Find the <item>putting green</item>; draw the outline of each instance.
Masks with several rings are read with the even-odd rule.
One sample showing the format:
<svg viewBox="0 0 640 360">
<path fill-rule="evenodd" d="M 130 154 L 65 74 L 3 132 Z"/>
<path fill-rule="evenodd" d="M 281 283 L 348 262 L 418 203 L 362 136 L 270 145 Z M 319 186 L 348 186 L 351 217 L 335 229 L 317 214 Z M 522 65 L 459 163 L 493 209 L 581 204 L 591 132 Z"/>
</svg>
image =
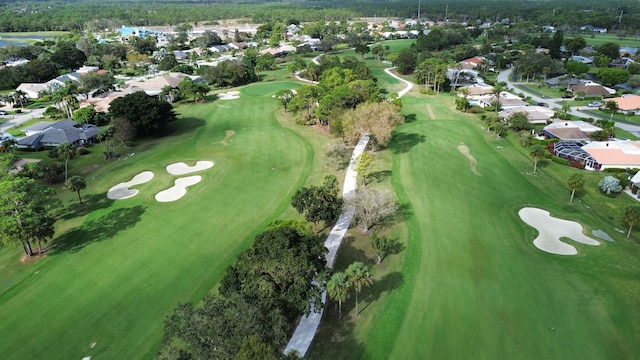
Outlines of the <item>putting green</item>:
<svg viewBox="0 0 640 360">
<path fill-rule="evenodd" d="M 55 247 L 47 257 L 28 265 L 19 264 L 20 249 L 0 249 L 2 276 L 0 283 L 0 354 L 10 354 L 11 359 L 80 359 L 84 357 L 122 359 L 152 358 L 160 344 L 164 319 L 180 301 L 198 301 L 217 284 L 226 268 L 264 226 L 289 208 L 289 202 L 294 190 L 306 181 L 314 165 L 314 150 L 304 138 L 279 124 L 275 118 L 276 102 L 270 97 L 243 94 L 231 110 L 215 105 L 221 102 L 185 106 L 179 110 L 180 120 L 169 125 L 174 129 L 169 136 L 137 146 L 133 157 L 107 163 L 87 177 L 88 188 L 83 192 L 87 208 L 79 208 L 71 201 L 54 241 Z M 181 201 L 162 203 L 155 202 L 154 194 L 172 185 L 175 177 L 165 171 L 166 164 L 183 161 L 191 163 L 202 159 L 213 159 L 217 165 L 200 173 L 202 181 L 189 189 Z M 105 193 L 109 187 L 142 170 L 153 171 L 156 175 L 151 182 L 138 186 L 140 193 L 134 198 L 115 202 L 107 199 Z M 292 88 L 298 85 L 290 82 L 251 86 L 258 93 L 271 93 L 282 87 Z M 219 144 L 231 130 L 234 135 L 223 145 Z"/>
</svg>

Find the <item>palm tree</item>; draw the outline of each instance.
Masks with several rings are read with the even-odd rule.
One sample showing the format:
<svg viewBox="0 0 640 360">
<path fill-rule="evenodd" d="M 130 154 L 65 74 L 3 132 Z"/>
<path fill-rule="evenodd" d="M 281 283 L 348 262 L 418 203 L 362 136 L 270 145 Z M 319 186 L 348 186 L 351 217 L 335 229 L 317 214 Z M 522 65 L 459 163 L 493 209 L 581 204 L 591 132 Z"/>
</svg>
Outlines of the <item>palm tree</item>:
<svg viewBox="0 0 640 360">
<path fill-rule="evenodd" d="M 349 266 L 345 272 L 348 281 L 353 285 L 356 292 L 356 317 L 359 314 L 358 309 L 358 295 L 361 290 L 363 285 L 367 286 L 372 284 L 373 280 L 368 267 L 364 263 L 360 262 L 354 262 Z"/>
<path fill-rule="evenodd" d="M 78 195 L 80 204 L 82 204 L 82 198 L 81 200 L 80 190 L 86 188 L 86 183 L 83 177 L 76 175 L 69 178 L 68 183 L 69 189 L 72 191 L 76 191 Z"/>
<path fill-rule="evenodd" d="M 68 142 L 66 142 L 59 145 L 57 149 L 57 153 L 59 157 L 65 161 L 65 185 L 68 186 L 68 161 L 73 158 L 76 154 L 77 148 L 75 145 Z"/>
<path fill-rule="evenodd" d="M 68 118 L 71 118 L 74 108 L 78 105 L 78 100 L 76 96 L 78 93 L 78 88 L 77 84 L 68 82 L 65 86 L 60 87 L 51 94 L 51 100 L 56 103 L 58 108 L 63 111 Z"/>
<path fill-rule="evenodd" d="M 576 173 L 572 173 L 574 174 L 571 174 L 568 180 L 568 186 L 572 191 L 571 195 L 570 204 L 572 204 L 574 197 L 575 192 L 579 190 L 582 190 L 584 186 L 584 179 L 582 174 Z"/>
<path fill-rule="evenodd" d="M 568 113 L 571 109 L 571 105 L 567 102 L 563 102 L 561 108 L 565 115 L 566 117 L 568 114 Z"/>
<path fill-rule="evenodd" d="M 636 205 L 632 205 L 625 208 L 624 221 L 630 226 L 626 237 L 629 239 L 632 228 L 636 223 L 640 222 L 640 206 Z"/>
<path fill-rule="evenodd" d="M 12 93 L 12 94 L 14 101 L 14 103 L 20 103 L 20 107 L 23 108 L 25 103 L 27 99 L 27 93 L 21 90 L 17 90 Z"/>
<path fill-rule="evenodd" d="M 16 139 L 14 138 L 8 138 L 2 142 L 2 146 L 6 149 L 10 151 L 11 154 L 14 154 L 15 148 L 18 143 Z"/>
<path fill-rule="evenodd" d="M 534 161 L 534 169 L 533 173 L 535 174 L 537 169 L 537 165 L 538 161 L 544 158 L 545 154 L 545 150 L 543 146 L 539 145 L 534 145 L 531 149 L 529 154 L 530 156 Z"/>
<path fill-rule="evenodd" d="M 613 114 L 617 112 L 619 108 L 617 103 L 614 101 L 608 101 L 606 102 L 605 102 L 604 106 L 610 113 L 610 121 L 612 120 Z"/>
<path fill-rule="evenodd" d="M 337 272 L 339 273 L 334 273 L 327 283 L 326 288 L 328 297 L 333 300 L 338 301 L 339 315 L 339 319 L 342 319 L 341 310 L 341 306 L 342 302 L 348 299 L 350 295 L 349 291 L 351 287 L 351 283 L 347 280 L 347 276 L 341 272 Z"/>
<path fill-rule="evenodd" d="M 492 93 L 495 97 L 495 104 L 491 104 L 494 105 L 496 114 L 499 110 L 500 106 L 500 94 L 504 89 L 504 84 L 500 82 L 496 82 L 493 87 Z"/>
</svg>

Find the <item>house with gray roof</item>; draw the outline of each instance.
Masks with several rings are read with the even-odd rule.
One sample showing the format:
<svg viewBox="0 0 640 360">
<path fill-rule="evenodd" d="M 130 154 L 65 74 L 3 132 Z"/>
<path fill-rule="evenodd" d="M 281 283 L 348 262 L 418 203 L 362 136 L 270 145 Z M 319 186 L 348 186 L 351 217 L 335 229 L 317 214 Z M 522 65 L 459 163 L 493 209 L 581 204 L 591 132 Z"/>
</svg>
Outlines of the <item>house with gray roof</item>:
<svg viewBox="0 0 640 360">
<path fill-rule="evenodd" d="M 56 147 L 67 142 L 79 146 L 92 143 L 94 139 L 99 133 L 99 127 L 89 124 L 79 124 L 69 118 L 62 121 L 53 123 L 49 122 L 42 122 L 25 129 L 25 131 L 28 135 L 18 140 L 17 147 L 21 149 L 28 149 L 35 150 L 46 147 L 47 148 Z"/>
</svg>

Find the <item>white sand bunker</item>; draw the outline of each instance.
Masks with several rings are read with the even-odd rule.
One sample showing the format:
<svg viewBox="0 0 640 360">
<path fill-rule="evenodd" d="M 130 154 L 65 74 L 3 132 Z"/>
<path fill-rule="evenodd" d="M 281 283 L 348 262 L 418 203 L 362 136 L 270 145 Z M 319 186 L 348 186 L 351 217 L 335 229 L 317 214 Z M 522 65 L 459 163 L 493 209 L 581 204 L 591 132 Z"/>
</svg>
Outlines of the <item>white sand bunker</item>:
<svg viewBox="0 0 640 360">
<path fill-rule="evenodd" d="M 181 162 L 170 164 L 166 166 L 166 170 L 169 174 L 174 175 L 183 175 L 199 171 L 208 169 L 214 166 L 214 163 L 211 161 L 197 161 L 194 166 L 189 166 L 185 163 Z"/>
<path fill-rule="evenodd" d="M 583 234 L 581 225 L 576 222 L 552 217 L 548 211 L 536 208 L 525 207 L 518 212 L 519 216 L 524 222 L 538 230 L 539 234 L 537 238 L 533 241 L 534 245 L 541 250 L 549 253 L 561 255 L 576 255 L 578 252 L 575 247 L 559 240 L 564 237 L 569 238 L 579 243 L 596 246 L 601 244 L 597 241 Z"/>
<path fill-rule="evenodd" d="M 155 199 L 159 202 L 170 202 L 175 201 L 181 198 L 185 195 L 187 191 L 187 187 L 194 185 L 200 182 L 202 177 L 198 175 L 177 179 L 174 186 L 168 189 L 162 191 L 155 195 Z"/>
<path fill-rule="evenodd" d="M 130 187 L 142 184 L 151 181 L 154 176 L 153 172 L 149 171 L 145 171 L 133 177 L 130 181 L 117 184 L 108 190 L 107 195 L 108 198 L 114 200 L 118 200 L 130 198 L 138 194 L 138 189 L 130 189 Z"/>
<path fill-rule="evenodd" d="M 222 93 L 221 93 L 217 95 L 219 99 L 224 100 L 232 100 L 240 98 L 239 94 L 241 93 L 238 91 L 228 91 L 230 92 Z"/>
</svg>

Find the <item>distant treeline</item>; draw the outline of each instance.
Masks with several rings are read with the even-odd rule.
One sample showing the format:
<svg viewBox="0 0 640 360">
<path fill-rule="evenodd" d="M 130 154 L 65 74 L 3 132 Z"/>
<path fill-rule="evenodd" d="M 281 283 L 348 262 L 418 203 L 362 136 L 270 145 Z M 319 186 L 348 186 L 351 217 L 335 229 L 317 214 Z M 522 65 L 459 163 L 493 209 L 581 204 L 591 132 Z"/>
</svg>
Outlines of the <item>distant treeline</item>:
<svg viewBox="0 0 640 360">
<path fill-rule="evenodd" d="M 310 22 L 320 20 L 348 20 L 357 17 L 394 17 L 407 18 L 416 17 L 418 12 L 418 0 L 410 1 L 334 0 L 307 1 L 233 0 L 153 0 L 120 0 L 100 1 L 96 0 L 52 1 L 27 0 L 18 2 L 10 1 L 0 1 L 0 32 L 51 31 L 62 31 L 113 28 L 122 25 L 145 26 L 171 26 L 186 22 L 197 24 L 213 24 L 218 20 L 239 18 L 256 23 L 293 20 L 301 22 Z M 539 25 L 570 26 L 591 25 L 615 30 L 634 31 L 640 29 L 640 1 L 629 0 L 585 1 L 581 0 L 535 1 L 503 0 L 499 1 L 457 0 L 421 0 L 421 15 L 422 19 L 478 22 L 508 20 L 512 22 L 531 21 Z"/>
</svg>

